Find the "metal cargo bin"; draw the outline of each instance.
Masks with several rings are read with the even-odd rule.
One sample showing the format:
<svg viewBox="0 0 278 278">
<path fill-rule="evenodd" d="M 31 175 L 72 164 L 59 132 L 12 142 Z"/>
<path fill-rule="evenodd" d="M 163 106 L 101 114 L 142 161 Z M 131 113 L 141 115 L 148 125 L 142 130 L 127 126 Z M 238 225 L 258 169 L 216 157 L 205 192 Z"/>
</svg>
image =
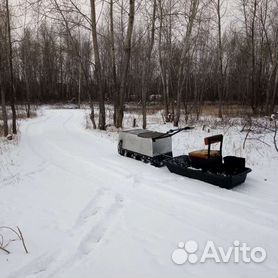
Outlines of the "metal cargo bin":
<svg viewBox="0 0 278 278">
<path fill-rule="evenodd" d="M 171 137 L 159 138 L 158 137 L 163 135 L 163 133 L 156 132 L 143 129 L 135 129 L 133 130 L 129 130 L 120 132 L 119 136 L 119 140 L 122 144 L 122 149 L 135 153 L 150 157 L 155 157 L 160 155 L 167 154 L 172 152 L 172 141 Z"/>
</svg>

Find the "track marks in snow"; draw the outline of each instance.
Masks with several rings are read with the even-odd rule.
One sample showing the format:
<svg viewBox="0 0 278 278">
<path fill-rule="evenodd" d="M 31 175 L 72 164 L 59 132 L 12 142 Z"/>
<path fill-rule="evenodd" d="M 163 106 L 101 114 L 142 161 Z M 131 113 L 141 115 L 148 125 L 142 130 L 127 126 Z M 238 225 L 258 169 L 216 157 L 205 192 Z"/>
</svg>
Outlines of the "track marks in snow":
<svg viewBox="0 0 278 278">
<path fill-rule="evenodd" d="M 44 272 L 46 272 L 50 264 L 55 260 L 55 256 L 56 256 L 55 252 L 50 252 L 42 254 L 40 256 L 32 260 L 24 266 L 20 268 L 16 271 L 11 273 L 7 278 L 24 277 L 32 278 L 36 277 L 40 277 L 44 276 Z"/>
<path fill-rule="evenodd" d="M 82 263 L 83 259 L 96 250 L 99 244 L 102 244 L 105 237 L 117 222 L 120 211 L 124 206 L 124 200 L 121 195 L 104 188 L 98 189 L 93 197 L 81 211 L 75 223 L 69 232 L 67 237 L 56 250 L 49 252 L 43 254 L 37 258 L 31 261 L 10 275 L 9 277 L 51 277 L 60 274 L 74 266 Z"/>
<path fill-rule="evenodd" d="M 81 225 L 82 225 L 92 216 L 96 215 L 103 207 L 102 206 L 104 205 L 100 204 L 100 200 L 102 199 L 106 189 L 102 188 L 101 188 L 99 189 L 98 189 L 93 197 L 84 208 L 80 213 L 74 226 L 73 229 L 77 228 Z"/>
<path fill-rule="evenodd" d="M 80 239 L 75 243 L 69 256 L 68 253 L 62 255 L 61 263 L 54 267 L 50 267 L 49 275 L 54 276 L 59 273 L 60 274 L 68 270 L 72 267 L 76 266 L 83 262 L 83 259 L 95 251 L 100 244 L 105 244 L 104 240 L 106 236 L 109 237 L 109 232 L 117 222 L 118 217 L 123 206 L 124 200 L 120 194 L 116 194 L 106 189 L 99 189 L 94 196 L 80 213 L 75 224 L 72 229 L 74 231 L 71 235 L 73 240 Z"/>
<path fill-rule="evenodd" d="M 106 232 L 111 226 L 115 221 L 120 209 L 123 207 L 123 198 L 118 194 L 114 196 L 114 200 L 109 201 L 110 205 L 106 207 L 98 207 L 97 204 L 88 210 L 94 213 L 91 215 L 90 228 L 89 232 L 85 235 L 79 245 L 80 251 L 84 254 L 88 254 L 94 250 L 96 244 L 100 243 Z M 101 197 L 99 200 L 103 201 Z M 94 219 L 91 218 L 96 218 L 96 222 Z"/>
</svg>

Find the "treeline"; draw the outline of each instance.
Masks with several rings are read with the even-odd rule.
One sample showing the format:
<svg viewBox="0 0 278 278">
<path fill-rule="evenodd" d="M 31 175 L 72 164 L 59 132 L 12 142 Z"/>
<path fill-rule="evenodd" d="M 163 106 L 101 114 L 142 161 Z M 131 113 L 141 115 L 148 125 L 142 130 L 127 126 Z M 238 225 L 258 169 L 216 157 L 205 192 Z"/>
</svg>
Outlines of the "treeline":
<svg viewBox="0 0 278 278">
<path fill-rule="evenodd" d="M 130 0 L 88 1 L 89 6 L 80 6 L 78 2 L 57 0 L 28 2 L 28 11 L 33 17 L 32 23 L 21 26 L 16 35 L 13 31 L 17 24 L 15 15 L 9 17 L 9 2 L 1 0 L 0 9 L 0 83 L 3 115 L 5 108 L 5 99 L 13 106 L 14 102 L 23 103 L 28 107 L 35 102 L 41 103 L 63 101 L 75 102 L 79 106 L 82 101 L 91 102 L 91 119 L 94 126 L 102 129 L 106 128 L 105 103 L 114 104 L 114 125 L 121 128 L 126 104 L 134 100 L 142 106 L 143 128 L 147 126 L 146 109 L 150 100 L 155 99 L 163 104 L 166 120 L 173 121 L 177 127 L 181 114 L 194 112 L 199 114 L 205 101 L 215 101 L 218 105 L 218 113 L 221 118 L 223 104 L 232 102 L 251 107 L 254 114 L 262 113 L 267 114 L 274 112 L 277 101 L 278 63 L 278 2 L 274 0 L 235 0 L 232 8 L 228 1 L 214 0 Z M 95 121 L 94 105 L 97 101 L 99 107 L 98 125 Z"/>
</svg>

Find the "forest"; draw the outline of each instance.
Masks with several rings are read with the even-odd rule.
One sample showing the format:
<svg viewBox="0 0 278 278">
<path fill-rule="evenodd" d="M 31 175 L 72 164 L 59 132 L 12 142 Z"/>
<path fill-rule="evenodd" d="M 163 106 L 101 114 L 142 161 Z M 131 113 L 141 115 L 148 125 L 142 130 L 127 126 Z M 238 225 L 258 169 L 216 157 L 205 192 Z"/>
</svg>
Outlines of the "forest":
<svg viewBox="0 0 278 278">
<path fill-rule="evenodd" d="M 74 103 L 78 109 L 83 102 L 90 105 L 90 118 L 94 128 L 106 129 L 106 108 L 108 103 L 113 109 L 113 120 L 115 127 L 120 128 L 123 124 L 124 113 L 130 103 L 136 103 L 140 108 L 143 128 L 147 128 L 147 108 L 154 103 L 159 104 L 164 113 L 166 122 L 173 122 L 177 127 L 181 118 L 193 113 L 199 116 L 205 103 L 215 103 L 219 119 L 223 117 L 223 105 L 232 104 L 242 107 L 252 115 L 269 115 L 275 112 L 275 104 L 277 104 L 278 60 L 278 0 L 185 0 L 100 0 L 96 1 L 34 0 L 23 1 L 1 0 L 0 5 L 0 81 L 2 116 L 2 123 L 5 135 L 9 134 L 9 107 L 12 115 L 12 132 L 17 133 L 16 105 L 24 105 L 29 118 L 31 104 L 59 103 Z"/>
</svg>

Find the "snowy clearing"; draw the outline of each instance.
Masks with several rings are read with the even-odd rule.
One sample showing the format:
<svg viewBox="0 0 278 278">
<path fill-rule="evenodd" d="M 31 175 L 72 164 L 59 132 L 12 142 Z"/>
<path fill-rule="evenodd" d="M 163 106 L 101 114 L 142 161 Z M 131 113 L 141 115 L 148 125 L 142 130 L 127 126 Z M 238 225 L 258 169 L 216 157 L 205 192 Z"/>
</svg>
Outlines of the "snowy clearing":
<svg viewBox="0 0 278 278">
<path fill-rule="evenodd" d="M 277 176 L 278 156 L 274 148 L 271 135 L 264 135 L 263 139 L 268 145 L 259 141 L 248 141 L 243 151 L 242 146 L 245 134 L 240 132 L 240 126 L 231 126 L 221 129 L 213 129 L 210 134 L 224 133 L 224 155 L 230 154 L 246 157 L 248 166 L 253 170 L 248 176 L 244 184 L 232 190 L 227 190 L 202 182 L 171 174 L 166 167 L 156 168 L 138 161 L 119 156 L 117 152 L 117 133 L 94 131 L 85 129 L 85 110 L 53 109 L 42 109 L 40 117 L 21 122 L 21 132 L 18 145 L 7 143 L 0 145 L 0 226 L 21 227 L 30 254 L 25 254 L 20 242 L 11 242 L 9 246 L 10 255 L 0 251 L 0 277 L 166 277 L 211 276 L 215 277 L 266 276 L 277 277 Z M 216 263 L 210 260 L 205 263 L 175 265 L 170 257 L 180 241 L 191 240 L 197 241 L 200 248 L 210 239 L 215 245 L 227 248 L 233 244 L 234 240 L 245 242 L 252 247 L 261 246 L 267 251 L 267 259 L 262 263 Z M 183 154 L 203 146 L 203 137 L 207 136 L 207 132 L 200 125 L 193 130 L 181 133 L 173 138 L 174 155 Z M 149 128 L 166 131 L 172 126 L 153 123 Z"/>
</svg>

